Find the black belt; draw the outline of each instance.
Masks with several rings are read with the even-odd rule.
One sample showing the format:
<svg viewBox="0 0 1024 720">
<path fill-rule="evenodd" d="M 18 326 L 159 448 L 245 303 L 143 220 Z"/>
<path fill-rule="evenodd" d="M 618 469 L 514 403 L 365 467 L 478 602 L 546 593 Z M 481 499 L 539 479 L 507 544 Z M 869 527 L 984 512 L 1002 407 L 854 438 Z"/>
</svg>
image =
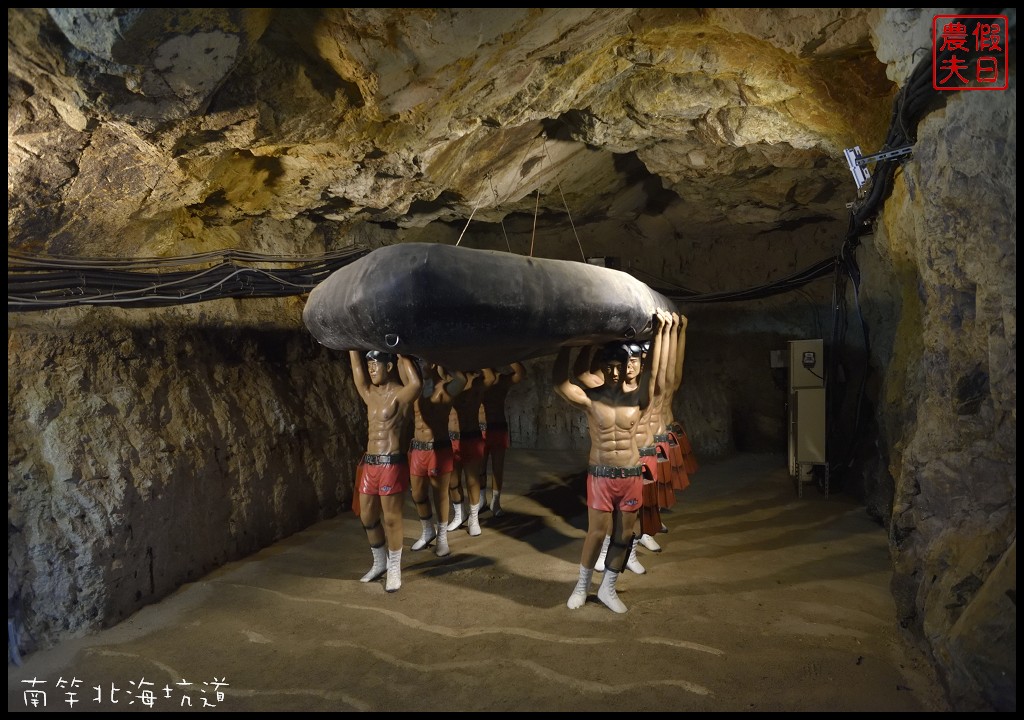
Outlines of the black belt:
<svg viewBox="0 0 1024 720">
<path fill-rule="evenodd" d="M 471 439 L 482 438 L 483 436 L 482 432 L 478 431 L 472 431 L 470 432 L 449 432 L 449 436 L 451 440 Z"/>
<path fill-rule="evenodd" d="M 616 478 L 641 477 L 641 466 L 623 467 L 619 467 L 603 465 L 592 465 L 588 467 L 588 474 L 597 477 Z"/>
<path fill-rule="evenodd" d="M 407 456 L 403 453 L 391 454 L 380 454 L 376 455 L 366 453 L 363 458 L 364 464 L 371 465 L 403 465 L 408 464 Z"/>
<path fill-rule="evenodd" d="M 654 436 L 654 440 L 661 443 L 669 441 L 669 434 L 658 434 Z"/>
<path fill-rule="evenodd" d="M 491 422 L 489 423 L 481 423 L 480 427 L 481 431 L 486 430 L 503 430 L 507 431 L 509 428 L 508 422 Z"/>
<path fill-rule="evenodd" d="M 415 450 L 428 451 L 439 449 L 450 448 L 451 444 L 450 440 L 421 441 L 413 439 L 411 443 L 411 449 Z"/>
<path fill-rule="evenodd" d="M 648 456 L 655 456 L 657 451 L 655 446 L 647 446 L 639 449 L 639 453 L 641 457 Z"/>
</svg>

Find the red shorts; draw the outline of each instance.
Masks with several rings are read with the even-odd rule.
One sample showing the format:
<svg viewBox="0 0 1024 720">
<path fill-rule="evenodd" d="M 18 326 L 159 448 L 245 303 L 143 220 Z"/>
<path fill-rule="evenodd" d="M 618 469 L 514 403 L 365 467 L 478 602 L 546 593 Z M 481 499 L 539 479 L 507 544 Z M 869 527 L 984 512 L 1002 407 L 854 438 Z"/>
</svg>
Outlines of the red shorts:
<svg viewBox="0 0 1024 720">
<path fill-rule="evenodd" d="M 671 464 L 673 468 L 683 467 L 684 463 L 683 458 L 683 452 L 678 440 L 678 436 L 675 432 L 671 431 L 668 434 L 669 440 Z"/>
<path fill-rule="evenodd" d="M 643 484 L 643 506 L 640 511 L 640 516 L 641 533 L 653 536 L 660 532 L 662 526 L 660 512 L 660 504 L 658 494 L 659 485 L 653 482 Z"/>
<path fill-rule="evenodd" d="M 696 458 L 690 441 L 681 422 L 676 421 L 671 428 L 675 433 L 677 437 L 683 457 L 683 462 L 686 473 L 693 474 L 698 471 L 699 465 Z"/>
<path fill-rule="evenodd" d="M 646 484 L 655 482 L 658 477 L 657 457 L 654 455 L 642 455 L 640 458 L 643 471 L 643 483 Z"/>
<path fill-rule="evenodd" d="M 397 462 L 386 464 L 374 464 L 372 459 L 382 457 L 366 454 L 361 462 L 356 484 L 360 494 L 384 496 L 398 494 L 408 490 L 410 474 L 408 462 Z"/>
<path fill-rule="evenodd" d="M 645 469 L 649 469 L 652 476 L 656 481 L 656 502 L 659 508 L 671 508 L 676 502 L 671 481 L 671 474 L 669 470 L 669 463 L 661 461 L 659 457 L 655 455 L 642 458 L 645 462 Z M 645 507 L 650 497 L 645 494 Z"/>
<path fill-rule="evenodd" d="M 409 472 L 412 477 L 436 477 L 445 475 L 454 471 L 454 453 L 450 444 L 442 447 L 431 449 L 420 449 L 414 448 L 409 451 Z"/>
<path fill-rule="evenodd" d="M 508 449 L 510 446 L 510 435 L 507 423 L 492 423 L 484 427 L 482 426 L 487 451 L 492 451 L 498 449 Z"/>
<path fill-rule="evenodd" d="M 486 445 L 482 433 L 477 432 L 473 433 L 450 433 L 452 445 L 456 462 L 462 463 L 478 461 L 482 461 L 485 454 Z"/>
<path fill-rule="evenodd" d="M 666 435 L 666 439 L 657 441 L 655 446 L 656 450 L 656 457 L 659 464 L 659 482 L 670 482 L 670 477 L 668 471 L 671 466 L 670 455 L 671 449 Z"/>
<path fill-rule="evenodd" d="M 636 513 L 642 506 L 642 495 L 643 481 L 641 476 L 609 478 L 587 474 L 587 503 L 589 508 L 605 512 L 611 512 L 616 509 L 625 512 Z"/>
</svg>

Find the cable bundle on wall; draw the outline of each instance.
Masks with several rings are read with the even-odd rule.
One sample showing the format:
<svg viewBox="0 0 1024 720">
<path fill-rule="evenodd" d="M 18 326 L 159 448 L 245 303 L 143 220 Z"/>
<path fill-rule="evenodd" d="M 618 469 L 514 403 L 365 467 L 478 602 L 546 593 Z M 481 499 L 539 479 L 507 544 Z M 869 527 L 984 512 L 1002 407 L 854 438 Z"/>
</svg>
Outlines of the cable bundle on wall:
<svg viewBox="0 0 1024 720">
<path fill-rule="evenodd" d="M 8 311 L 34 311 L 84 305 L 101 305 L 127 307 L 156 307 L 205 301 L 223 298 L 247 298 L 298 295 L 309 291 L 336 270 L 365 255 L 369 250 L 358 247 L 314 257 L 292 257 L 228 250 L 171 258 L 139 258 L 126 260 L 107 258 L 40 257 L 8 250 Z"/>
<path fill-rule="evenodd" d="M 870 355 L 870 341 L 868 328 L 859 304 L 860 269 L 855 259 L 861 236 L 871 233 L 873 223 L 892 191 L 896 172 L 903 159 L 885 159 L 876 164 L 865 198 L 856 203 L 850 214 L 848 230 L 836 259 L 833 298 L 833 326 L 827 375 L 827 420 L 829 431 L 828 450 L 830 470 L 841 470 L 853 464 L 862 434 L 865 389 Z M 889 128 L 881 153 L 915 144 L 917 138 L 917 126 L 927 113 L 941 105 L 942 93 L 933 87 L 932 65 L 940 66 L 951 57 L 954 50 L 928 53 L 919 61 L 894 100 Z M 852 430 L 842 425 L 844 395 L 836 385 L 844 376 L 840 369 L 847 327 L 847 282 L 852 282 L 853 297 L 863 339 L 864 365 L 860 369 L 860 378 L 854 399 Z"/>
</svg>

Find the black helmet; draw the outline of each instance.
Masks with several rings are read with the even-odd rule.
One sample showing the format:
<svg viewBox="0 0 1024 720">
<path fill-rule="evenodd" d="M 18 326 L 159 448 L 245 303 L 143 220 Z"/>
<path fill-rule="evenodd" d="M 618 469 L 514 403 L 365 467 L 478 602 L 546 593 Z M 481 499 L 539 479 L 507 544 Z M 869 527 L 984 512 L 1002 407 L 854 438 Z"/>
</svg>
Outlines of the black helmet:
<svg viewBox="0 0 1024 720">
<path fill-rule="evenodd" d="M 619 342 L 612 342 L 605 345 L 598 351 L 596 359 L 601 365 L 610 362 L 619 362 L 625 364 L 628 360 L 630 356 L 626 345 Z"/>
<path fill-rule="evenodd" d="M 367 360 L 373 360 L 385 364 L 389 363 L 394 364 L 396 361 L 396 356 L 390 353 L 376 350 L 371 350 L 366 352 L 365 356 Z"/>
</svg>

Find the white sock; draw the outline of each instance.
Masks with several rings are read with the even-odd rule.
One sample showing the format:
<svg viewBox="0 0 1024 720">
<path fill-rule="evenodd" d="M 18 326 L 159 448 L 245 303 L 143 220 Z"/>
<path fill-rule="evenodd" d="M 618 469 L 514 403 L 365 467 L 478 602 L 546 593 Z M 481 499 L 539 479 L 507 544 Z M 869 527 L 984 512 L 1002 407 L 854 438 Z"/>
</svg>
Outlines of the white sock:
<svg viewBox="0 0 1024 720">
<path fill-rule="evenodd" d="M 439 557 L 444 557 L 450 554 L 450 550 L 447 537 L 448 531 L 447 526 L 443 523 L 439 523 L 437 527 L 437 532 L 435 550 L 435 554 Z"/>
<path fill-rule="evenodd" d="M 388 550 L 387 569 L 387 574 L 385 588 L 386 592 L 396 592 L 401 586 L 401 563 L 402 549 L 392 551 Z"/>
<path fill-rule="evenodd" d="M 586 601 L 592 577 L 594 570 L 585 568 L 582 564 L 579 567 L 579 577 L 573 592 L 568 600 L 567 605 L 570 609 L 577 609 L 583 606 Z"/>
<path fill-rule="evenodd" d="M 371 568 L 359 581 L 366 583 L 379 578 L 387 569 L 387 552 L 386 548 L 383 544 L 378 547 L 371 547 L 371 551 L 373 556 L 373 564 Z"/>
<path fill-rule="evenodd" d="M 470 512 L 469 519 L 467 524 L 469 535 L 474 536 L 478 536 L 482 533 L 479 522 L 479 505 L 471 507 Z"/>
<path fill-rule="evenodd" d="M 602 579 L 602 582 L 598 590 L 598 598 L 608 607 L 615 612 L 620 614 L 627 612 L 627 608 L 618 597 L 615 587 L 619 573 L 607 569 Z"/>
<path fill-rule="evenodd" d="M 422 527 L 421 537 L 410 547 L 414 551 L 418 551 L 428 546 L 431 541 L 433 541 L 437 534 L 434 525 L 432 518 L 420 520 Z"/>
<path fill-rule="evenodd" d="M 645 574 L 646 570 L 642 564 L 638 561 L 636 547 L 637 549 L 638 540 L 633 540 L 627 561 L 627 568 L 631 571 L 637 574 Z"/>
<path fill-rule="evenodd" d="M 611 537 L 606 535 L 603 542 L 601 550 L 595 565 L 595 570 L 599 572 L 604 572 L 605 568 L 606 558 L 610 543 Z"/>
<path fill-rule="evenodd" d="M 453 531 L 460 527 L 464 521 L 462 502 L 453 504 L 452 518 L 447 527 L 449 531 Z"/>
</svg>

